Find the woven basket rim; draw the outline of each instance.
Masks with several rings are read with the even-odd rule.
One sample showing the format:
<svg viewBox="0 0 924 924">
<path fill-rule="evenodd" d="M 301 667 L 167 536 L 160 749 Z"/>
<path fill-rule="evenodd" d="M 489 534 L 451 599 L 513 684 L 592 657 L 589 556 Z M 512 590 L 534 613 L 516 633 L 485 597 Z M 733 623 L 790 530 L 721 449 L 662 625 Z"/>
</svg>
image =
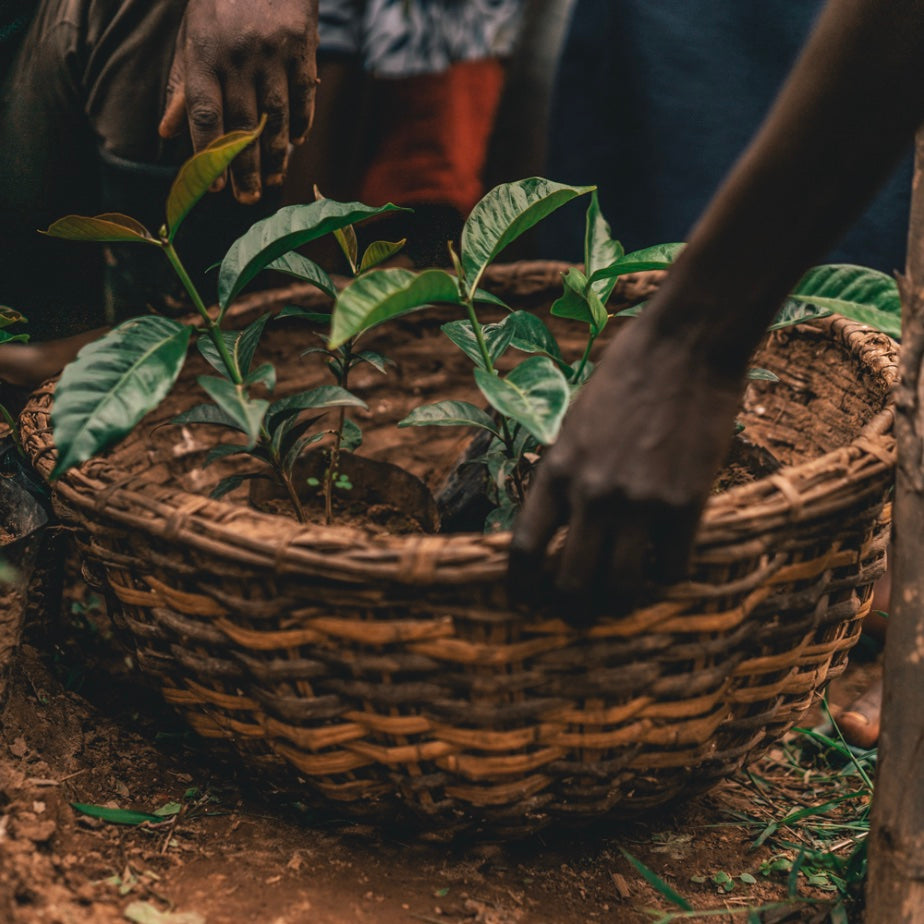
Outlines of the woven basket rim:
<svg viewBox="0 0 924 924">
<path fill-rule="evenodd" d="M 195 532 L 246 545 L 255 556 L 272 562 L 277 569 L 322 567 L 326 577 L 351 579 L 331 566 L 331 551 L 350 549 L 360 559 L 365 549 L 376 556 L 378 576 L 399 583 L 439 583 L 442 565 L 459 572 L 451 583 L 464 579 L 464 564 L 476 547 L 483 566 L 500 577 L 505 571 L 511 532 L 487 535 L 478 533 L 387 535 L 370 533 L 353 527 L 298 522 L 226 500 L 215 500 L 174 487 L 147 485 L 143 474 L 121 477 L 117 464 L 124 442 L 111 451 L 67 472 L 54 487 L 70 506 L 104 515 L 129 526 L 138 520 L 126 511 L 136 507 L 150 510 L 155 503 L 170 511 L 143 521 L 147 529 L 176 539 Z M 837 337 L 856 356 L 862 343 L 874 340 L 894 348 L 883 353 L 872 370 L 891 390 L 885 407 L 874 415 L 851 442 L 818 456 L 780 469 L 774 474 L 711 496 L 705 507 L 694 546 L 694 561 L 721 537 L 726 545 L 729 528 L 743 539 L 769 522 L 787 524 L 813 516 L 812 505 L 827 499 L 826 514 L 839 502 L 827 488 L 848 470 L 858 473 L 853 481 L 879 478 L 895 465 L 895 440 L 891 432 L 894 416 L 894 387 L 898 376 L 895 343 L 888 336 L 856 322 L 835 315 L 799 326 Z M 36 402 L 54 392 L 54 379 L 37 389 L 28 407 L 37 425 L 25 435 L 27 449 L 38 472 L 47 479 L 56 458 L 50 426 L 50 410 L 37 408 Z M 522 272 L 535 278 L 537 293 L 571 264 L 541 261 L 531 261 L 495 267 L 494 280 Z M 273 292 L 273 301 L 284 300 L 311 287 L 295 286 Z M 254 303 L 266 304 L 266 292 L 241 301 L 244 312 Z M 275 536 L 272 542 L 250 539 L 253 533 Z M 391 550 L 394 554 L 382 559 L 382 550 Z M 277 528 L 282 519 L 287 528 Z"/>
</svg>

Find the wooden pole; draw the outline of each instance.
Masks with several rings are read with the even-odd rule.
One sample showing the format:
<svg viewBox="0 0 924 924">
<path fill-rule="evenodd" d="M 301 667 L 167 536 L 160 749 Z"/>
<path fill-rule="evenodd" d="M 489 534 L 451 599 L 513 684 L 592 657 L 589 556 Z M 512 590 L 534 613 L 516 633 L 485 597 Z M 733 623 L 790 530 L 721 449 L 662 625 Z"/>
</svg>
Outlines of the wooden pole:
<svg viewBox="0 0 924 924">
<path fill-rule="evenodd" d="M 902 323 L 901 378 L 897 402 L 896 433 L 899 459 L 894 503 L 891 610 L 885 651 L 883 717 L 869 847 L 866 924 L 924 924 L 924 128 L 917 135 L 906 275 L 899 280 L 902 296 Z"/>
</svg>

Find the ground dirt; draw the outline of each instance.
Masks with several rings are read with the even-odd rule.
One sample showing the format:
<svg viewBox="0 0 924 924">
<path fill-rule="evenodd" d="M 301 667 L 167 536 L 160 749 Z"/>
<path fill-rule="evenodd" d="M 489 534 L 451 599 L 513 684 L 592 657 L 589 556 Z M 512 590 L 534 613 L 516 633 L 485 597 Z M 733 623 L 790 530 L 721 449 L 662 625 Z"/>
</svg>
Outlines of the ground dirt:
<svg viewBox="0 0 924 924">
<path fill-rule="evenodd" d="M 751 851 L 754 831 L 727 824 L 739 812 L 753 811 L 755 792 L 744 774 L 697 798 L 640 822 L 581 832 L 547 830 L 519 843 L 432 844 L 410 831 L 371 827 L 304 809 L 295 793 L 274 791 L 186 731 L 167 707 L 135 676 L 128 653 L 111 636 L 104 610 L 96 596 L 77 592 L 66 601 L 67 619 L 28 628 L 26 642 L 13 664 L 0 741 L 0 921 L 21 924 L 68 924 L 130 920 L 150 924 L 219 924 L 223 922 L 435 924 L 549 924 L 595 921 L 631 924 L 652 919 L 643 909 L 671 909 L 620 853 L 625 848 L 685 896 L 698 909 L 744 908 L 787 899 L 786 877 L 761 875 L 761 866 L 776 853 L 769 844 Z M 77 812 L 72 802 L 152 812 L 170 803 L 186 804 L 184 812 L 161 823 L 134 827 L 106 823 Z M 847 703 L 879 670 L 874 659 L 855 665 L 833 686 L 834 704 Z M 828 920 L 822 908 L 801 904 L 759 917 L 764 922 Z M 751 873 L 757 882 L 721 894 L 709 879 L 718 872 Z M 778 808 L 780 817 L 809 799 L 796 792 Z M 781 755 L 772 753 L 754 769 L 768 776 Z M 802 885 L 800 895 L 824 900 L 831 895 Z"/>
</svg>

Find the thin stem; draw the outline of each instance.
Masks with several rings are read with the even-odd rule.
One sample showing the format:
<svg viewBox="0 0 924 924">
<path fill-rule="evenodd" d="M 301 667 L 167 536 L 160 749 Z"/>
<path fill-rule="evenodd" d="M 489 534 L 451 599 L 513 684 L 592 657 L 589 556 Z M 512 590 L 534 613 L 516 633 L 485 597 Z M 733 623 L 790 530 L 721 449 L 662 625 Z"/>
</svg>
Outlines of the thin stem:
<svg viewBox="0 0 924 924">
<path fill-rule="evenodd" d="M 591 327 L 588 341 L 578 367 L 573 376 L 572 382 L 580 382 L 590 356 L 590 353 L 597 336 Z"/>
<path fill-rule="evenodd" d="M 465 303 L 469 319 L 471 323 L 485 367 L 491 374 L 498 375 L 493 362 L 484 337 L 483 329 L 477 317 L 472 299 L 467 299 Z"/>
<path fill-rule="evenodd" d="M 221 359 L 229 378 L 239 389 L 243 388 L 243 377 L 228 348 L 219 325 L 210 315 L 204 302 L 170 241 L 162 239 L 161 247 L 193 303 L 204 323 L 207 331 Z M 271 466 L 280 484 L 285 488 L 297 520 L 301 523 L 306 522 L 305 513 L 290 476 L 286 471 L 278 452 L 274 446 L 265 425 L 261 425 L 259 436 L 260 443 L 267 451 Z"/>
<path fill-rule="evenodd" d="M 334 434 L 334 439 L 324 480 L 325 517 L 327 526 L 331 524 L 333 517 L 332 505 L 333 485 L 333 478 L 339 466 L 345 421 L 345 407 L 339 407 L 338 424 Z M 338 384 L 346 390 L 348 386 L 348 379 L 352 355 L 352 341 L 348 340 L 342 347 L 342 354 L 340 358 L 340 374 L 338 378 Z"/>
<path fill-rule="evenodd" d="M 0 403 L 0 416 L 10 429 L 12 438 L 17 451 L 21 457 L 25 458 L 25 452 L 22 443 L 20 430 L 17 422 L 3 405 Z"/>
</svg>

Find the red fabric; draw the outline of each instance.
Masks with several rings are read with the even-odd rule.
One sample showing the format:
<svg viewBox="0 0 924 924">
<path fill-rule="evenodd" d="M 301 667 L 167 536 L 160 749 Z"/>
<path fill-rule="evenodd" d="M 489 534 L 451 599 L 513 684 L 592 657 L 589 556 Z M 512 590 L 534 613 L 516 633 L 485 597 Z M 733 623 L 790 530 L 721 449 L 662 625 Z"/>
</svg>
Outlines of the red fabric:
<svg viewBox="0 0 924 924">
<path fill-rule="evenodd" d="M 487 148 L 504 79 L 502 66 L 495 58 L 455 63 L 443 73 L 378 81 L 378 117 L 382 132 L 378 146 L 361 185 L 360 199 L 369 204 L 383 204 L 389 201 L 405 205 L 422 204 L 451 205 L 466 215 L 483 193 L 482 175 Z"/>
</svg>

